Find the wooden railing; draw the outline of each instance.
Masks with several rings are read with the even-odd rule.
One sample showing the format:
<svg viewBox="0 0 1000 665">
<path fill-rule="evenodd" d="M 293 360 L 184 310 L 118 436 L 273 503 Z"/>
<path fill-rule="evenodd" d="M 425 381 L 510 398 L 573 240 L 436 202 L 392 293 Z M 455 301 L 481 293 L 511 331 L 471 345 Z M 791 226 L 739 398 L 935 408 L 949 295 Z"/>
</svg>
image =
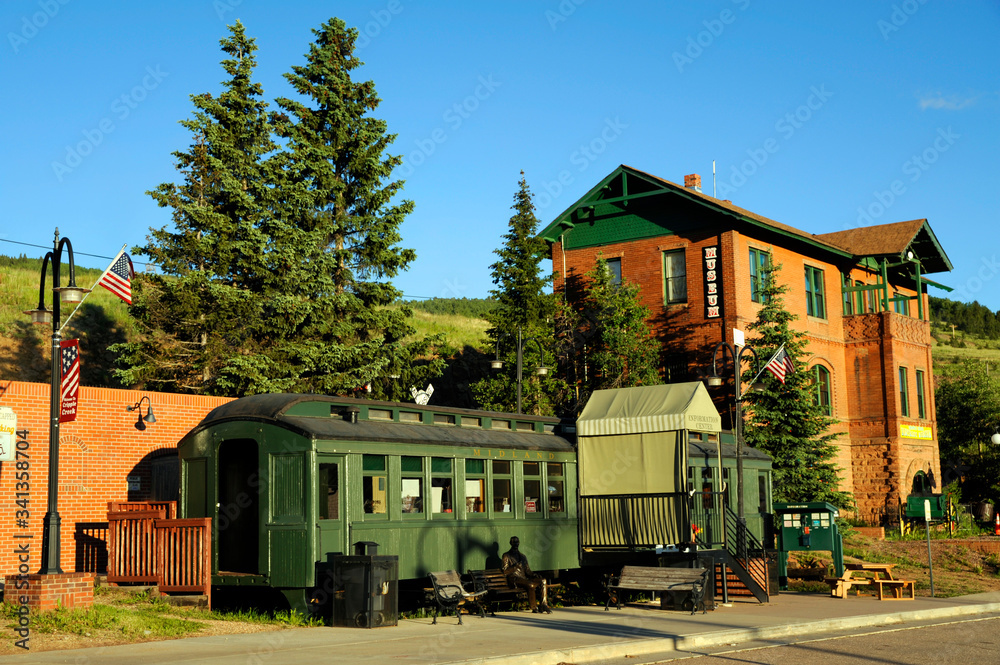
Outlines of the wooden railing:
<svg viewBox="0 0 1000 665">
<path fill-rule="evenodd" d="M 144 511 L 161 509 L 165 511 L 165 519 L 174 519 L 177 515 L 177 501 L 108 501 L 108 513 L 117 512 Z"/>
<path fill-rule="evenodd" d="M 124 510 L 108 512 L 108 582 L 156 584 L 162 592 L 197 592 L 206 596 L 211 607 L 211 518 L 183 519 L 167 519 L 168 503 L 176 507 L 175 502 L 160 502 L 158 509 L 149 510 L 151 501 L 140 507 L 137 502 L 127 502 L 131 504 Z M 120 507 L 120 502 L 109 502 L 109 507 Z"/>
</svg>

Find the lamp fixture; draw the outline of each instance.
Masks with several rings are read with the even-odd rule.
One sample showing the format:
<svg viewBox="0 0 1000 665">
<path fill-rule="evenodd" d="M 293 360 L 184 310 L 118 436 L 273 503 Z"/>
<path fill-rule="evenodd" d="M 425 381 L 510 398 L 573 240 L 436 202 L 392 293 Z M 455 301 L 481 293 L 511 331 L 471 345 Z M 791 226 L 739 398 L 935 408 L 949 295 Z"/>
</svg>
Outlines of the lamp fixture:
<svg viewBox="0 0 1000 665">
<path fill-rule="evenodd" d="M 138 430 L 143 432 L 146 428 L 146 423 L 152 424 L 157 422 L 152 410 L 150 397 L 144 395 L 135 405 L 127 406 L 125 408 L 126 412 L 139 411 L 137 421 L 134 426 Z M 142 401 L 147 401 L 147 412 L 145 416 L 142 415 L 141 408 Z"/>
<path fill-rule="evenodd" d="M 991 442 L 995 445 L 1000 445 L 1000 430 L 997 430 L 991 437 Z"/>
</svg>

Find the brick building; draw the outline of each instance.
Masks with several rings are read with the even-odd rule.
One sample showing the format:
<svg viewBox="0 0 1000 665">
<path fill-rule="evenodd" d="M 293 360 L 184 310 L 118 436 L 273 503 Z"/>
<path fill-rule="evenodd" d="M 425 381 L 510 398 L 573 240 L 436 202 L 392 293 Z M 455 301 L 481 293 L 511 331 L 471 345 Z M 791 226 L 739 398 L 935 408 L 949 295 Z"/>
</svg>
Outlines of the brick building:
<svg viewBox="0 0 1000 665">
<path fill-rule="evenodd" d="M 760 309 L 760 280 L 770 265 L 780 264 L 779 280 L 788 285 L 784 306 L 799 318 L 791 325 L 807 335 L 808 360 L 802 370 L 815 376 L 816 397 L 836 422 L 841 489 L 854 494 L 861 518 L 876 524 L 895 512 L 898 500 L 925 482 L 941 491 L 926 288 L 928 284 L 950 290 L 924 277 L 953 267 L 925 219 L 813 235 L 702 193 L 699 175 L 686 176 L 683 186 L 622 165 L 562 213 L 540 233 L 550 245 L 557 291 L 563 291 L 571 302 L 581 296 L 586 274 L 602 256 L 617 278 L 640 285 L 640 299 L 651 311 L 651 323 L 664 348 L 664 381 L 688 381 L 711 363 L 711 352 L 719 341 L 733 342 L 733 329 L 744 331 Z"/>
<path fill-rule="evenodd" d="M 58 509 L 61 519 L 60 565 L 63 571 L 103 571 L 106 560 L 106 526 L 108 501 L 175 499 L 177 492 L 177 442 L 213 408 L 230 400 L 225 398 L 80 387 L 77 421 L 60 425 Z M 42 521 L 47 509 L 49 442 L 50 385 L 6 380 L 0 383 L 0 406 L 12 408 L 17 417 L 17 430 L 28 430 L 29 493 L 27 531 L 33 535 L 30 568 L 35 573 L 41 566 Z M 14 574 L 18 569 L 14 532 L 23 533 L 27 530 L 17 524 L 15 517 L 17 485 L 15 462 L 0 462 L 0 543 L 0 574 Z M 135 428 L 138 412 L 125 410 L 145 396 L 149 397 L 157 421 L 141 432 Z"/>
</svg>

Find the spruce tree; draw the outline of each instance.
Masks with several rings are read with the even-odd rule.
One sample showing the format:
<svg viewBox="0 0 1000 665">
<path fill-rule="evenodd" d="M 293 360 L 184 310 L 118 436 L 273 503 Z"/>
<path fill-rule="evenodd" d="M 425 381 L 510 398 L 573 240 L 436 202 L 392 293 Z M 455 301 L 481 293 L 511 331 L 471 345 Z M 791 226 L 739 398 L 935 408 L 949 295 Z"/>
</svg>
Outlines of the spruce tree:
<svg viewBox="0 0 1000 665">
<path fill-rule="evenodd" d="M 524 413 L 548 415 L 555 413 L 558 403 L 564 398 L 565 384 L 551 372 L 544 378 L 536 376 L 535 370 L 543 362 L 550 370 L 556 361 L 553 352 L 553 297 L 543 291 L 552 277 L 543 275 L 541 263 L 547 256 L 545 241 L 537 235 L 539 221 L 536 217 L 532 194 L 522 171 L 507 232 L 503 237 L 503 245 L 495 251 L 499 258 L 490 268 L 495 289 L 489 293 L 498 305 L 485 316 L 491 325 L 487 332 L 491 345 L 499 350 L 504 367 L 471 387 L 482 409 L 514 412 L 516 405 L 517 380 L 516 353 L 519 333 L 523 344 L 522 400 Z"/>
<path fill-rule="evenodd" d="M 279 174 L 279 193 L 272 236 L 279 251 L 274 253 L 275 290 L 286 297 L 294 342 L 286 347 L 282 360 L 297 376 L 293 390 L 343 394 L 369 385 L 374 397 L 407 399 L 410 386 L 423 387 L 428 378 L 439 374 L 444 361 L 432 358 L 431 347 L 437 339 L 406 340 L 415 331 L 409 324 L 410 309 L 392 306 L 402 294 L 388 281 L 415 260 L 415 251 L 400 247 L 400 225 L 413 208 L 412 200 L 393 201 L 402 190 L 403 181 L 392 179 L 392 170 L 402 163 L 401 156 L 385 154 L 396 135 L 387 133 L 387 123 L 370 115 L 380 103 L 373 81 L 352 81 L 352 72 L 363 64 L 354 54 L 358 32 L 334 17 L 316 30 L 304 65 L 296 66 L 285 76 L 300 97 L 276 99 L 281 111 L 274 119 L 279 134 L 285 141 L 285 148 L 275 159 Z"/>
<path fill-rule="evenodd" d="M 843 508 L 851 507 L 851 495 L 836 489 L 839 483 L 836 467 L 832 461 L 836 451 L 833 441 L 838 436 L 827 431 L 834 421 L 825 415 L 816 397 L 813 374 L 805 364 L 806 350 L 805 334 L 791 329 L 789 323 L 798 318 L 784 309 L 783 296 L 788 286 L 778 284 L 777 275 L 781 266 L 775 264 L 767 276 L 762 290 L 763 302 L 756 319 L 746 327 L 756 337 L 751 342 L 760 364 L 758 368 L 744 372 L 743 380 L 749 382 L 783 345 L 796 370 L 786 375 L 784 384 L 765 370 L 761 375 L 765 389 L 746 392 L 744 398 L 744 438 L 747 444 L 768 453 L 773 459 L 773 492 L 775 500 L 789 502 L 826 501 Z"/>
<path fill-rule="evenodd" d="M 273 184 L 264 159 L 275 147 L 261 86 L 252 80 L 257 47 L 238 21 L 220 44 L 227 57 L 221 64 L 228 76 L 221 95 L 199 94 L 191 97 L 195 109 L 193 117 L 180 123 L 193 135 L 189 149 L 173 153 L 183 180 L 180 184 L 164 183 L 149 193 L 160 207 L 171 208 L 174 230 L 152 229 L 146 245 L 132 251 L 149 257 L 161 272 L 136 276 L 131 311 L 137 328 L 137 341 L 115 345 L 120 355 L 118 376 L 124 385 L 143 385 L 157 390 L 222 395 L 236 395 L 285 387 L 268 381 L 242 361 L 257 354 L 262 343 L 255 333 L 261 319 L 260 290 L 269 270 L 264 262 L 269 242 L 261 227 L 269 214 Z"/>
<path fill-rule="evenodd" d="M 660 377 L 658 369 L 659 345 L 648 324 L 649 310 L 639 302 L 639 285 L 624 282 L 615 284 L 606 261 L 599 257 L 596 267 L 586 274 L 588 282 L 584 307 L 584 318 L 591 330 L 591 344 L 587 352 L 587 361 L 590 367 L 589 391 L 660 384 Z"/>
</svg>

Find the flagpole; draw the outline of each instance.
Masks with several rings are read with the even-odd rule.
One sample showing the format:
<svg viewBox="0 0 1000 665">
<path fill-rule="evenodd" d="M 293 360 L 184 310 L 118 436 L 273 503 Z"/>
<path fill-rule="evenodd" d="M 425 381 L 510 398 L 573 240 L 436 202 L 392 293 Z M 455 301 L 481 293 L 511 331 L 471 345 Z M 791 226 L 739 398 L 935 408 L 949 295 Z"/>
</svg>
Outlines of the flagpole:
<svg viewBox="0 0 1000 665">
<path fill-rule="evenodd" d="M 101 281 L 118 259 L 127 246 L 126 242 L 122 247 L 118 254 L 113 258 L 111 263 L 99 277 L 92 287 L 84 296 L 74 309 L 62 324 L 59 329 L 60 333 L 80 307 L 93 290 Z"/>
<path fill-rule="evenodd" d="M 751 379 L 750 383 L 751 385 L 757 381 L 757 380 L 767 367 L 778 355 L 784 347 L 783 343 L 776 351 L 768 361 L 768 362 L 764 364 L 755 376 Z"/>
</svg>

